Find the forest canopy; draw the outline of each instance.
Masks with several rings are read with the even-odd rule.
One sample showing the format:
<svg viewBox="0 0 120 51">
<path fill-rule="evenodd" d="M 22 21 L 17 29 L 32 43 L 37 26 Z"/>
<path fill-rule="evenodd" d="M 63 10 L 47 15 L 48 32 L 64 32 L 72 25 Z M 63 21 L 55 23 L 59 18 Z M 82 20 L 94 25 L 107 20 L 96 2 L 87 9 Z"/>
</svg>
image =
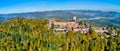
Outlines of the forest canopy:
<svg viewBox="0 0 120 51">
<path fill-rule="evenodd" d="M 13 18 L 15 19 L 5 21 L 5 22 L 0 23 L 0 51 L 29 51 L 27 50 L 32 51 L 119 51 L 120 49 L 120 29 L 118 28 L 116 28 L 118 35 L 114 37 L 111 35 L 113 34 L 110 30 L 109 32 L 110 38 L 105 38 L 106 36 L 106 34 L 102 34 L 100 35 L 93 30 L 92 31 L 91 33 L 87 32 L 88 33 L 74 32 L 71 30 L 70 30 L 66 33 L 54 33 L 54 30 L 48 29 L 48 20 L 46 19 L 34 19 L 18 18 Z"/>
</svg>

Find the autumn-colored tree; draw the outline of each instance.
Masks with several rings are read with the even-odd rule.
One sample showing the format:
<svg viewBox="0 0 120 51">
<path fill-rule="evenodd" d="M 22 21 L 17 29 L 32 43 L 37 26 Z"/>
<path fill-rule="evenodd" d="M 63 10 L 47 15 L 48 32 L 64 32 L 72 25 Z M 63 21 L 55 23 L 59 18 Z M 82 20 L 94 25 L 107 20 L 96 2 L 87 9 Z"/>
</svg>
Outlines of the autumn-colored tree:
<svg viewBox="0 0 120 51">
<path fill-rule="evenodd" d="M 120 32 L 119 34 L 120 28 L 111 28 L 109 32 L 107 33 L 102 33 L 102 35 L 99 35 L 97 32 L 96 33 L 92 27 L 91 32 L 84 33 L 78 32 L 73 32 L 73 31 L 68 29 L 68 32 L 66 33 L 57 32 L 57 33 L 52 29 L 53 30 L 49 29 L 48 28 L 47 23 L 48 25 L 48 20 L 44 19 L 34 19 L 18 18 L 14 18 L 16 19 L 11 19 L 11 20 L 0 23 L 0 51 L 119 51 L 120 49 Z M 116 30 L 117 34 L 116 36 L 113 36 L 113 30 Z M 81 22 L 80 24 L 86 24 L 85 22 Z M 106 38 L 106 35 L 110 35 L 110 37 Z"/>
</svg>

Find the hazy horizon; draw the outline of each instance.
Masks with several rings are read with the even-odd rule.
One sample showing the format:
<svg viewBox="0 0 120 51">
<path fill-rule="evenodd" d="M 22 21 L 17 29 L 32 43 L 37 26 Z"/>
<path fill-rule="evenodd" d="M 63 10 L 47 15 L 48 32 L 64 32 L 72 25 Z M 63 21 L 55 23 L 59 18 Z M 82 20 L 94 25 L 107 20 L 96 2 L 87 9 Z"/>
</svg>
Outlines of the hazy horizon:
<svg viewBox="0 0 120 51">
<path fill-rule="evenodd" d="M 0 14 L 4 14 L 15 13 L 19 13 L 32 12 L 41 11 L 39 12 L 45 11 L 60 10 L 97 10 L 112 11 L 120 11 L 120 5 L 119 7 L 120 3 L 119 4 L 120 1 L 116 0 L 5 0 L 0 2 L 1 3 L 0 6 Z"/>
</svg>

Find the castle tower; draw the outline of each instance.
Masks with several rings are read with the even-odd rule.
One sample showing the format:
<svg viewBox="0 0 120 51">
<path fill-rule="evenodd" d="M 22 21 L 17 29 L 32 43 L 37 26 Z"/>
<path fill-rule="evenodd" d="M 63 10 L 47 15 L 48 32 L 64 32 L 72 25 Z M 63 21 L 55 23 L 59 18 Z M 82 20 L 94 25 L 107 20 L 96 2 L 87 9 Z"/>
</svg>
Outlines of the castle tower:
<svg viewBox="0 0 120 51">
<path fill-rule="evenodd" d="M 54 18 L 50 18 L 49 21 L 49 29 L 51 27 L 52 23 L 56 22 L 55 21 Z"/>
<path fill-rule="evenodd" d="M 73 16 L 73 19 L 76 23 L 76 16 Z"/>
</svg>

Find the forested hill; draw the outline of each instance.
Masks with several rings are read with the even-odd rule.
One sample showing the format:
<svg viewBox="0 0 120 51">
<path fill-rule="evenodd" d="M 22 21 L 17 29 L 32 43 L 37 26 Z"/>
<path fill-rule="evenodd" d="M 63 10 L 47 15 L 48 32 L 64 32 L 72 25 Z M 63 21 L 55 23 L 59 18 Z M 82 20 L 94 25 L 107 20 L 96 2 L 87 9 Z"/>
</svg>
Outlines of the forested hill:
<svg viewBox="0 0 120 51">
<path fill-rule="evenodd" d="M 85 18 L 98 17 L 107 17 L 111 18 L 120 17 L 120 13 L 119 12 L 109 11 L 107 12 L 101 11 L 87 10 L 58 10 L 54 11 L 50 11 L 38 12 L 32 12 L 24 13 L 20 13 L 6 14 L 0 14 L 0 17 L 8 18 L 19 17 L 31 18 L 35 17 L 33 18 L 51 18 L 49 17 L 62 18 L 63 19 L 73 17 L 75 15 L 79 18 Z"/>
<path fill-rule="evenodd" d="M 116 32 L 119 32 L 117 36 L 113 37 L 112 35 L 112 31 L 109 32 L 109 35 L 111 35 L 109 39 L 107 37 L 106 39 L 106 34 L 97 34 L 93 29 L 91 33 L 88 32 L 83 34 L 80 32 L 74 32 L 71 30 L 67 31 L 69 32 L 65 34 L 66 33 L 55 33 L 54 34 L 53 29 L 48 29 L 47 22 L 48 24 L 47 20 L 43 19 L 34 19 L 18 18 L 14 18 L 14 19 L 3 22 L 0 25 L 0 51 L 100 51 L 98 50 L 105 51 L 119 51 L 120 49 L 120 32 L 119 28 L 115 29 L 118 31 Z"/>
<path fill-rule="evenodd" d="M 0 22 L 10 19 L 17 17 L 28 18 L 43 18 L 47 19 L 53 17 L 58 19 L 62 19 L 66 20 L 71 19 L 74 15 L 77 16 L 78 21 L 82 20 L 86 20 L 85 21 L 97 24 L 99 23 L 101 25 L 114 25 L 118 27 L 120 27 L 120 23 L 118 22 L 120 22 L 119 17 L 120 19 L 120 13 L 119 12 L 109 11 L 108 12 L 102 11 L 88 10 L 57 10 L 55 11 L 49 11 L 39 12 L 35 12 L 21 13 L 6 14 L 0 14 Z"/>
</svg>

